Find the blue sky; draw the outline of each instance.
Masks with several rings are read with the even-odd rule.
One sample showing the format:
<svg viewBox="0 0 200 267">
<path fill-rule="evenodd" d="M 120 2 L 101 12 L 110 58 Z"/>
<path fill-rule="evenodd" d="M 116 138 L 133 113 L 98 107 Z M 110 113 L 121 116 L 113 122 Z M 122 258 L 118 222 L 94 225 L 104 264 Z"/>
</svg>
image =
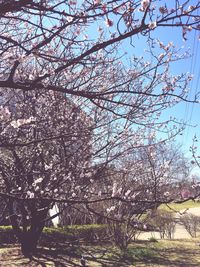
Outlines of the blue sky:
<svg viewBox="0 0 200 267">
<path fill-rule="evenodd" d="M 200 92 L 200 46 L 199 33 L 192 32 L 194 33 L 189 34 L 187 43 L 183 41 L 177 36 L 174 38 L 177 44 L 184 46 L 186 48 L 190 47 L 191 53 L 191 57 L 185 60 L 181 63 L 179 67 L 181 72 L 190 71 L 194 76 L 193 80 L 190 83 L 190 88 L 189 99 L 193 99 L 194 95 Z M 190 104 L 182 102 L 177 108 L 177 116 L 182 119 L 188 123 L 184 132 L 183 135 L 178 137 L 177 140 L 182 146 L 182 148 L 186 156 L 190 157 L 191 153 L 189 152 L 189 148 L 192 143 L 192 140 L 195 134 L 200 141 L 200 104 Z M 200 175 L 200 168 L 194 168 L 192 172 Z M 200 149 L 198 148 L 199 153 L 200 153 Z M 200 96 L 197 98 L 200 99 Z"/>
<path fill-rule="evenodd" d="M 155 29 L 153 35 L 160 40 L 165 44 L 166 44 L 172 41 L 176 48 L 181 48 L 180 54 L 189 51 L 190 57 L 186 58 L 171 65 L 171 70 L 172 74 L 180 74 L 189 72 L 194 76 L 188 87 L 189 91 L 189 99 L 193 100 L 195 95 L 200 91 L 200 44 L 199 33 L 194 31 L 188 33 L 187 37 L 187 41 L 183 40 L 181 28 L 166 28 Z M 192 140 L 195 134 L 200 139 L 200 104 L 196 104 L 184 102 L 181 103 L 172 108 L 165 111 L 162 116 L 163 119 L 169 118 L 171 116 L 176 117 L 180 121 L 184 122 L 186 126 L 183 134 L 176 136 L 176 142 L 180 145 L 185 156 L 190 158 L 191 156 L 189 149 L 192 144 Z M 135 37 L 134 40 L 135 48 L 131 48 L 128 53 L 128 56 L 132 56 L 134 55 L 138 57 L 145 54 L 144 49 L 146 45 L 146 38 L 139 37 Z M 124 52 L 128 50 L 128 39 L 124 43 Z M 200 177 L 200 171 L 198 168 L 194 168 L 193 173 L 197 173 Z M 200 96 L 198 98 L 200 101 Z M 200 148 L 199 153 L 200 155 Z"/>
<path fill-rule="evenodd" d="M 180 74 L 182 73 L 189 72 L 194 75 L 193 79 L 189 85 L 189 99 L 192 100 L 197 93 L 200 92 L 200 46 L 199 33 L 194 31 L 189 33 L 188 32 L 187 41 L 183 40 L 181 32 L 181 29 L 173 28 L 166 28 L 156 32 L 155 30 L 155 35 L 159 37 L 164 43 L 168 43 L 169 41 L 173 41 L 174 45 L 182 49 L 182 51 L 186 50 L 190 52 L 191 56 L 172 65 L 172 73 Z M 186 125 L 185 129 L 182 135 L 178 135 L 176 138 L 176 142 L 181 145 L 183 151 L 185 155 L 190 158 L 191 154 L 189 151 L 194 135 L 196 135 L 200 141 L 200 104 L 197 104 L 182 102 L 172 109 L 168 109 L 165 113 L 165 116 L 175 116 L 181 121 L 185 121 Z M 200 175 L 200 171 L 199 168 L 194 168 L 192 173 Z M 200 96 L 198 98 L 200 101 Z"/>
<path fill-rule="evenodd" d="M 189 99 L 192 100 L 197 93 L 200 92 L 200 46 L 199 33 L 191 32 L 188 33 L 188 40 L 184 41 L 182 37 L 182 32 L 181 28 L 165 28 L 157 29 L 153 33 L 156 39 L 157 38 L 167 45 L 171 40 L 177 48 L 181 48 L 180 54 L 185 52 L 183 51 L 189 51 L 190 57 L 186 58 L 175 63 L 171 64 L 171 70 L 172 74 L 179 74 L 188 72 L 194 75 L 193 79 L 189 85 Z M 196 104 L 184 102 L 182 102 L 171 109 L 167 109 L 162 116 L 163 120 L 171 116 L 175 116 L 178 120 L 186 123 L 186 127 L 182 135 L 177 136 L 176 140 L 178 144 L 180 144 L 184 153 L 187 157 L 191 156 L 189 149 L 192 143 L 192 140 L 195 134 L 200 137 L 200 104 Z M 146 44 L 146 38 L 139 38 L 135 42 L 136 46 L 131 53 L 139 57 L 144 53 L 144 48 Z M 200 95 L 198 99 L 200 100 Z"/>
<path fill-rule="evenodd" d="M 176 73 L 180 73 L 189 72 L 193 74 L 194 76 L 193 80 L 189 83 L 189 99 L 194 99 L 194 95 L 198 93 L 200 90 L 200 42 L 199 38 L 198 33 L 192 32 L 188 34 L 188 41 L 183 41 L 181 33 L 181 29 L 169 29 L 169 28 L 164 31 L 159 33 L 160 39 L 164 41 L 172 41 L 177 47 L 181 47 L 184 50 L 190 50 L 191 57 L 184 59 L 172 66 L 172 71 Z M 168 110 L 169 114 L 172 112 L 179 119 L 184 121 L 188 124 L 183 134 L 177 137 L 177 141 L 183 146 L 183 150 L 189 157 L 189 148 L 192 142 L 192 139 L 195 134 L 200 137 L 200 104 L 195 104 L 183 102 L 173 108 L 171 112 Z"/>
</svg>

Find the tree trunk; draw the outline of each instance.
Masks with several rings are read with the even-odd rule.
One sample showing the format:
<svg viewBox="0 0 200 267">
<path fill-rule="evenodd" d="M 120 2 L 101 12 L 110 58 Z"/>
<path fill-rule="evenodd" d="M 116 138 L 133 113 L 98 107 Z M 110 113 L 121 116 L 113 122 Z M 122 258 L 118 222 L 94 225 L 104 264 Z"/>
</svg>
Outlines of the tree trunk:
<svg viewBox="0 0 200 267">
<path fill-rule="evenodd" d="M 36 252 L 37 246 L 39 239 L 39 235 L 37 233 L 27 232 L 26 233 L 22 233 L 21 236 L 20 241 L 21 245 L 21 249 L 22 253 L 25 257 L 27 257 L 31 259 L 32 257 Z"/>
</svg>

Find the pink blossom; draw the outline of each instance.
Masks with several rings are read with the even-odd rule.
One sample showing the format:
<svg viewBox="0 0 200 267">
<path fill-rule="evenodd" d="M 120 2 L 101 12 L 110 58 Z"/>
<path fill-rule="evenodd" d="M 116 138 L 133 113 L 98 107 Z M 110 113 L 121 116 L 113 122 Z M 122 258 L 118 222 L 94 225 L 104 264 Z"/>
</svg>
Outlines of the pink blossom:
<svg viewBox="0 0 200 267">
<path fill-rule="evenodd" d="M 148 27 L 150 28 L 148 29 L 152 29 L 152 30 L 156 28 L 157 26 L 157 22 L 156 21 L 154 22 L 149 23 Z"/>
<path fill-rule="evenodd" d="M 188 9 L 189 12 L 193 11 L 195 8 L 195 6 L 189 6 Z"/>
<path fill-rule="evenodd" d="M 192 192 L 191 194 L 190 190 L 186 189 L 183 189 L 181 192 L 181 194 L 182 198 L 186 199 L 192 196 Z"/>
<path fill-rule="evenodd" d="M 103 4 L 102 7 L 103 12 L 107 12 L 107 8 L 106 4 Z"/>
<path fill-rule="evenodd" d="M 161 14 L 165 14 L 168 13 L 168 9 L 166 7 L 162 6 L 159 8 L 159 10 Z"/>
<path fill-rule="evenodd" d="M 113 21 L 109 19 L 106 19 L 105 23 L 107 27 L 109 27 L 113 26 Z"/>
<path fill-rule="evenodd" d="M 94 0 L 94 4 L 97 5 L 101 3 L 101 0 Z"/>
<path fill-rule="evenodd" d="M 72 1 L 72 0 L 68 3 L 71 5 L 76 5 L 76 1 Z"/>
</svg>

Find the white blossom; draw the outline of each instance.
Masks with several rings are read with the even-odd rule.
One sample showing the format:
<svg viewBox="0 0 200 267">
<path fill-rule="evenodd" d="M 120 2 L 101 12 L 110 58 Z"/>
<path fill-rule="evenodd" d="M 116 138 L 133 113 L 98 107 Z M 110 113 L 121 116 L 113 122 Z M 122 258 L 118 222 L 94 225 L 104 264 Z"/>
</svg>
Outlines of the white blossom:
<svg viewBox="0 0 200 267">
<path fill-rule="evenodd" d="M 44 165 L 45 169 L 46 170 L 50 170 L 52 168 L 52 164 L 47 165 L 47 164 Z"/>
<path fill-rule="evenodd" d="M 66 18 L 67 22 L 72 22 L 73 21 L 73 17 L 69 16 Z"/>
<path fill-rule="evenodd" d="M 131 192 L 130 188 L 128 191 L 127 189 L 127 192 L 125 194 L 126 198 Z"/>
<path fill-rule="evenodd" d="M 30 198 L 34 198 L 34 196 L 35 196 L 33 192 L 29 191 L 27 191 L 27 197 Z"/>
<path fill-rule="evenodd" d="M 18 128 L 23 125 L 28 124 L 34 121 L 35 121 L 34 117 L 31 117 L 27 119 L 22 119 L 14 120 L 9 124 L 14 128 Z"/>
<path fill-rule="evenodd" d="M 142 0 L 141 2 L 141 6 L 140 10 L 143 11 L 145 11 L 148 7 L 150 3 L 150 1 L 148 0 Z"/>
<path fill-rule="evenodd" d="M 44 180 L 43 179 L 42 177 L 39 178 L 34 181 L 35 184 L 40 183 Z"/>
<path fill-rule="evenodd" d="M 165 192 L 164 193 L 165 198 L 166 197 L 170 195 L 171 194 L 167 191 Z"/>
<path fill-rule="evenodd" d="M 116 194 L 117 192 L 117 183 L 115 181 L 113 184 L 112 195 L 113 198 Z"/>
<path fill-rule="evenodd" d="M 11 114 L 9 110 L 8 107 L 6 107 L 0 106 L 0 120 L 5 120 L 6 122 L 9 118 L 10 120 Z"/>
<path fill-rule="evenodd" d="M 164 58 L 164 54 L 162 52 L 158 57 L 159 61 L 160 60 Z"/>
<path fill-rule="evenodd" d="M 115 210 L 116 207 L 115 206 L 111 206 L 111 207 L 106 209 L 106 210 L 109 214 L 110 212 Z"/>
<path fill-rule="evenodd" d="M 194 10 L 195 7 L 193 6 L 189 6 L 188 9 L 189 13 L 190 12 L 193 10 Z"/>
</svg>

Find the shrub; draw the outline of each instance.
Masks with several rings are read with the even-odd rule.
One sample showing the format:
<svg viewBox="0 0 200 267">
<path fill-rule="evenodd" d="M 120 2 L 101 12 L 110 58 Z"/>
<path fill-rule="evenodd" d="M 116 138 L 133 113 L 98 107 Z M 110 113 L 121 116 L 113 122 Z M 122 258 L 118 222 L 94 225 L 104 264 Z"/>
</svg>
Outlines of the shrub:
<svg viewBox="0 0 200 267">
<path fill-rule="evenodd" d="M 154 258 L 156 257 L 156 253 L 155 252 L 152 248 L 147 247 L 145 248 L 127 248 L 125 255 L 122 255 L 122 256 L 131 261 L 138 260 L 138 259 L 143 260 Z"/>
<path fill-rule="evenodd" d="M 16 243 L 17 241 L 14 235 L 13 231 L 12 226 L 0 226 L 0 244 L 7 243 L 5 244 L 9 244 Z"/>
<path fill-rule="evenodd" d="M 151 224 L 154 228 L 158 230 L 160 234 L 160 238 L 162 239 L 165 237 L 172 239 L 173 235 L 175 231 L 176 221 L 172 212 L 163 210 L 155 210 L 157 211 L 153 211 L 148 220 L 149 220 L 149 224 Z"/>
<path fill-rule="evenodd" d="M 126 250 L 127 250 L 129 244 L 134 240 L 135 240 L 137 233 L 138 235 L 139 230 L 128 220 L 124 222 L 121 222 L 108 220 L 108 227 L 110 238 L 113 244 L 114 245 L 120 249 L 122 253 L 126 254 Z"/>
<path fill-rule="evenodd" d="M 65 226 L 64 229 L 72 236 L 80 240 L 81 239 L 85 241 L 85 242 L 106 241 L 107 226 L 105 225 L 92 224 L 90 225 L 81 225 Z"/>
<path fill-rule="evenodd" d="M 78 244 L 82 241 L 87 243 L 99 241 L 98 242 L 102 241 L 106 241 L 105 240 L 107 236 L 106 233 L 107 229 L 106 225 L 98 225 L 94 224 L 92 225 L 80 225 L 66 226 L 62 228 L 61 227 L 57 228 L 52 228 L 46 227 L 44 228 L 40 239 L 40 243 L 43 245 L 47 245 L 51 243 L 62 243 L 66 242 Z M 0 244 L 5 243 L 9 244 L 12 243 L 16 243 L 17 240 L 14 235 L 12 228 L 12 226 L 0 226 Z"/>
<path fill-rule="evenodd" d="M 149 242 L 158 242 L 158 240 L 154 237 L 150 237 L 149 240 Z"/>
<path fill-rule="evenodd" d="M 106 225 L 98 225 L 95 224 L 91 225 L 75 225 L 56 228 L 49 228 L 45 227 L 42 234 L 41 238 L 41 242 L 43 243 L 62 242 L 69 242 L 73 243 L 78 244 L 81 242 L 92 243 L 98 241 L 105 241 L 106 235 L 106 229 L 107 229 Z"/>
<path fill-rule="evenodd" d="M 190 235 L 192 237 L 197 237 L 197 232 L 200 231 L 200 217 L 192 214 L 185 214 L 180 217 L 180 221 L 183 226 L 184 226 L 186 230 Z"/>
</svg>

